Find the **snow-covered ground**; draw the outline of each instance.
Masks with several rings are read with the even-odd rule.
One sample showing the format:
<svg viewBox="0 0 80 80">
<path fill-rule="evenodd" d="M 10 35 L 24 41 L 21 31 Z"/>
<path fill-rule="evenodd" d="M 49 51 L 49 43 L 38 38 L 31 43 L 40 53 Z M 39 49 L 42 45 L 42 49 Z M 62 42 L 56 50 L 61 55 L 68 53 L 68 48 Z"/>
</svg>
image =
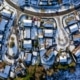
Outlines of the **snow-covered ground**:
<svg viewBox="0 0 80 80">
<path fill-rule="evenodd" d="M 26 5 L 25 4 L 25 0 L 11 0 L 11 1 L 20 6 Z"/>
<path fill-rule="evenodd" d="M 44 11 L 44 13 L 53 13 L 57 11 L 59 12 L 67 10 L 70 8 L 74 8 L 72 7 L 76 6 L 80 4 L 80 1 L 78 0 L 66 0 L 68 1 L 63 0 L 63 3 L 61 5 L 57 5 L 57 4 L 53 6 L 51 7 L 53 8 L 48 9 L 47 5 L 46 7 L 47 7 Z M 24 9 L 26 10 L 30 10 L 31 11 L 43 13 L 39 8 L 35 8 L 34 6 L 35 6 L 34 4 L 33 6 L 27 6 L 29 7 L 25 6 Z M 12 2 L 18 6 L 24 6 L 26 4 L 25 1 L 26 0 L 11 0 Z M 35 3 L 35 1 L 30 1 L 33 2 Z M 36 6 L 38 6 L 39 7 L 37 4 L 36 5 Z M 38 4 L 38 1 L 37 2 Z M 30 5 L 30 4 L 29 3 L 29 5 Z M 64 4 L 65 4 L 65 5 L 64 6 Z M 72 6 L 72 4 L 73 4 L 73 5 Z"/>
</svg>

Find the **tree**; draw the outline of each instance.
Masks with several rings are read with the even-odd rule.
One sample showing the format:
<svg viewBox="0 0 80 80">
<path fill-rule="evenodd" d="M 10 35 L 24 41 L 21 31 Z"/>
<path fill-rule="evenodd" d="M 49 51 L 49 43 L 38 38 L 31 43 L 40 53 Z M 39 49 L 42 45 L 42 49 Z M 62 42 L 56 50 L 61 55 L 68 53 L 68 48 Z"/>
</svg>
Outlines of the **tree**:
<svg viewBox="0 0 80 80">
<path fill-rule="evenodd" d="M 16 45 L 15 44 L 12 40 L 9 45 L 10 48 L 12 48 Z"/>
<path fill-rule="evenodd" d="M 58 0 L 58 3 L 61 4 L 62 2 L 62 0 Z"/>
<path fill-rule="evenodd" d="M 11 37 L 11 41 L 14 41 L 14 37 Z"/>
</svg>

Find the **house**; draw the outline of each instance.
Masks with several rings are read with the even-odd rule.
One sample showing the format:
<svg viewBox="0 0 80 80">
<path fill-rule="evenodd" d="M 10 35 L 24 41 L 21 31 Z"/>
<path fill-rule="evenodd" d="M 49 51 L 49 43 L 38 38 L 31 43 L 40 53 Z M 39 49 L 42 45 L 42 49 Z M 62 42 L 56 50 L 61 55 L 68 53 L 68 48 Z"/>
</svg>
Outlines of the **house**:
<svg viewBox="0 0 80 80">
<path fill-rule="evenodd" d="M 37 27 L 32 27 L 31 30 L 31 39 L 36 39 L 38 34 Z"/>
<path fill-rule="evenodd" d="M 73 35 L 73 41 L 79 41 L 80 43 L 80 33 L 78 34 Z"/>
<path fill-rule="evenodd" d="M 32 58 L 32 53 L 27 53 L 27 58 L 25 60 L 26 64 L 29 65 L 31 64 Z"/>
<path fill-rule="evenodd" d="M 38 29 L 38 38 L 43 38 L 43 30 L 42 29 Z"/>
<path fill-rule="evenodd" d="M 67 56 L 65 52 L 62 52 L 60 56 L 59 55 L 59 59 L 60 63 L 67 63 Z"/>
<path fill-rule="evenodd" d="M 79 57 L 80 55 L 80 44 L 79 46 L 75 48 L 72 52 L 76 57 Z"/>
<path fill-rule="evenodd" d="M 3 32 L 5 31 L 6 26 L 8 22 L 9 21 L 3 18 L 2 19 L 0 23 L 0 31 Z"/>
<path fill-rule="evenodd" d="M 33 5 L 37 5 L 37 0 L 30 0 L 30 4 Z"/>
<path fill-rule="evenodd" d="M 11 17 L 12 13 L 11 11 L 5 9 L 4 8 L 1 12 L 2 15 L 9 18 Z"/>
<path fill-rule="evenodd" d="M 46 69 L 50 68 L 50 66 L 51 68 L 53 64 L 54 64 L 56 56 L 54 53 L 54 51 L 52 50 L 46 52 L 47 51 L 44 50 L 40 51 L 41 63 L 44 67 Z M 46 58 L 46 53 L 48 52 L 48 56 Z"/>
<path fill-rule="evenodd" d="M 37 57 L 38 56 L 38 52 L 34 51 L 32 52 L 34 53 L 32 53 L 34 57 Z"/>
<path fill-rule="evenodd" d="M 43 26 L 46 28 L 54 28 L 54 24 L 55 25 L 53 21 L 55 20 L 50 19 L 52 20 L 47 20 L 47 21 L 43 23 Z"/>
<path fill-rule="evenodd" d="M 60 59 L 60 63 L 66 63 L 67 61 L 67 56 L 60 56 L 59 59 Z"/>
<path fill-rule="evenodd" d="M 79 57 L 80 55 L 80 50 L 77 50 L 75 54 L 76 57 Z"/>
<path fill-rule="evenodd" d="M 23 48 L 29 50 L 33 49 L 32 48 L 32 40 L 24 40 L 23 43 Z"/>
<path fill-rule="evenodd" d="M 44 50 L 45 49 L 44 38 L 40 38 L 39 41 L 39 46 L 40 50 Z"/>
<path fill-rule="evenodd" d="M 53 37 L 53 30 L 51 29 L 45 29 L 43 30 L 44 32 L 44 36 L 47 37 Z"/>
<path fill-rule="evenodd" d="M 53 42 L 53 40 L 49 38 L 45 38 L 45 45 L 47 49 L 49 47 L 52 46 Z"/>
<path fill-rule="evenodd" d="M 72 24 L 74 25 L 69 26 L 69 31 L 70 29 L 71 34 L 78 33 L 79 31 L 78 25 L 76 24 Z"/>
<path fill-rule="evenodd" d="M 24 31 L 24 39 L 30 39 L 31 37 L 31 33 L 30 28 L 25 28 Z"/>
<path fill-rule="evenodd" d="M 23 36 L 24 32 L 23 30 L 20 30 L 20 40 L 24 39 L 24 34 Z"/>
<path fill-rule="evenodd" d="M 10 71 L 11 67 L 12 66 L 6 66 L 3 73 L 0 72 L 0 78 L 3 80 L 7 80 L 7 79 L 9 76 Z"/>
<path fill-rule="evenodd" d="M 33 54 L 32 61 L 32 65 L 34 65 L 38 63 L 38 52 L 37 51 L 33 51 L 32 54 Z"/>
<path fill-rule="evenodd" d="M 26 56 L 25 57 L 25 52 L 23 51 L 21 51 L 19 55 L 19 59 L 24 60 Z"/>
<path fill-rule="evenodd" d="M 32 27 L 33 22 L 31 21 L 33 20 L 27 20 L 23 19 L 22 24 L 23 22 L 23 26 L 26 28 L 27 27 Z"/>
<path fill-rule="evenodd" d="M 0 42 L 2 42 L 3 36 L 4 35 L 0 34 Z"/>
<path fill-rule="evenodd" d="M 32 65 L 33 65 L 37 64 L 38 60 L 37 61 L 37 57 L 33 57 L 32 60 Z"/>
<path fill-rule="evenodd" d="M 2 49 L 2 43 L 0 43 L 0 52 Z"/>
</svg>

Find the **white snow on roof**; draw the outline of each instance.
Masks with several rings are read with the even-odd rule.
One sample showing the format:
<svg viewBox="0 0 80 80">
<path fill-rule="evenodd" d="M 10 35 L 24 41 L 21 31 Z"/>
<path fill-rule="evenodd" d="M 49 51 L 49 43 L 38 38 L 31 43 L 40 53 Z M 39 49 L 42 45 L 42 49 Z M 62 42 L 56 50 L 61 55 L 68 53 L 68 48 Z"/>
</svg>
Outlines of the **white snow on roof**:
<svg viewBox="0 0 80 80">
<path fill-rule="evenodd" d="M 37 56 L 38 53 L 34 51 L 33 50 L 33 55 L 36 56 Z"/>
<path fill-rule="evenodd" d="M 2 45 L 3 44 L 0 44 L 0 49 Z"/>
<path fill-rule="evenodd" d="M 78 56 L 76 57 L 80 56 L 80 49 L 76 51 L 78 52 L 75 53 L 75 56 Z"/>
<path fill-rule="evenodd" d="M 2 41 L 3 35 L 0 34 L 0 41 Z"/>
<path fill-rule="evenodd" d="M 27 53 L 27 61 L 31 61 L 32 55 L 31 53 Z"/>
<path fill-rule="evenodd" d="M 71 26 L 70 27 L 71 32 L 73 32 L 77 30 L 78 30 L 78 26 L 79 25 L 75 24 Z"/>
<path fill-rule="evenodd" d="M 24 38 L 30 38 L 30 32 L 31 34 L 30 29 L 29 30 L 28 28 L 24 30 Z"/>
<path fill-rule="evenodd" d="M 10 17 L 11 16 L 11 12 L 5 9 L 4 9 L 1 11 L 2 15 L 3 15 L 7 17 Z"/>
<path fill-rule="evenodd" d="M 24 48 L 31 48 L 32 46 L 32 41 L 30 40 L 24 40 L 23 44 Z"/>
<path fill-rule="evenodd" d="M 0 30 L 3 31 L 5 30 L 5 25 L 7 24 L 8 20 L 2 19 L 0 23 Z"/>
<path fill-rule="evenodd" d="M 24 27 L 25 26 L 32 26 L 32 20 L 23 20 Z"/>
<path fill-rule="evenodd" d="M 60 57 L 60 62 L 67 62 L 67 57 L 65 56 L 60 56 L 59 59 Z"/>
<path fill-rule="evenodd" d="M 70 51 L 72 52 L 75 48 L 75 46 L 74 45 L 70 45 L 69 48 Z"/>
<path fill-rule="evenodd" d="M 45 33 L 53 33 L 53 30 L 45 29 L 45 31 L 44 29 Z"/>
<path fill-rule="evenodd" d="M 35 39 L 37 36 L 37 28 L 35 27 L 34 26 L 31 30 L 31 39 Z"/>
<path fill-rule="evenodd" d="M 55 49 L 54 52 L 55 57 L 58 53 Z"/>
<path fill-rule="evenodd" d="M 53 35 L 53 30 L 51 29 L 44 29 L 45 36 L 50 37 L 54 36 Z"/>
</svg>

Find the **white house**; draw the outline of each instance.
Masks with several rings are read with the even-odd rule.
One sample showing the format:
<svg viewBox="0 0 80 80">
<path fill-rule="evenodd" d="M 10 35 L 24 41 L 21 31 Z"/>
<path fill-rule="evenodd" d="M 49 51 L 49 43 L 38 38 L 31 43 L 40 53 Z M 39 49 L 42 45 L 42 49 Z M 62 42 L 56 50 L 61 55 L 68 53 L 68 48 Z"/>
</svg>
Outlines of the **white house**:
<svg viewBox="0 0 80 80">
<path fill-rule="evenodd" d="M 75 56 L 78 57 L 80 56 L 80 49 L 76 51 Z"/>
<path fill-rule="evenodd" d="M 32 27 L 31 30 L 31 39 L 35 39 L 36 38 L 38 34 L 37 31 L 37 27 Z"/>
<path fill-rule="evenodd" d="M 28 28 L 24 30 L 24 38 L 30 38 L 31 32 L 30 33 L 30 28 Z"/>
<path fill-rule="evenodd" d="M 4 35 L 0 34 L 0 41 L 2 41 L 3 36 Z"/>
<path fill-rule="evenodd" d="M 71 32 L 72 33 L 73 33 L 79 30 L 78 27 L 78 25 L 76 24 L 72 25 L 69 27 L 69 28 Z"/>
<path fill-rule="evenodd" d="M 61 63 L 67 62 L 67 56 L 60 56 L 59 58 Z"/>
<path fill-rule="evenodd" d="M 4 8 L 1 12 L 2 15 L 10 18 L 11 16 L 11 11 L 5 9 Z"/>
<path fill-rule="evenodd" d="M 52 46 L 52 41 L 53 43 L 52 39 L 45 38 L 47 39 L 45 39 L 46 47 L 46 48 L 50 46 Z"/>
<path fill-rule="evenodd" d="M 33 54 L 32 52 L 33 56 L 37 56 L 38 54 L 38 52 L 34 51 L 33 50 Z"/>
<path fill-rule="evenodd" d="M 51 29 L 44 29 L 44 36 L 47 37 L 53 37 L 53 30 Z"/>
<path fill-rule="evenodd" d="M 62 63 L 66 63 L 67 61 L 67 54 L 66 56 L 67 53 L 66 52 L 62 52 L 60 56 L 59 57 L 60 62 Z"/>
<path fill-rule="evenodd" d="M 25 20 L 25 18 L 22 22 L 24 27 L 31 27 L 32 25 L 32 20 Z"/>
<path fill-rule="evenodd" d="M 26 60 L 25 60 L 27 64 L 31 64 L 32 58 L 32 54 L 31 53 L 27 53 L 27 56 Z"/>
<path fill-rule="evenodd" d="M 73 35 L 73 41 L 80 41 L 80 34 L 76 34 L 78 35 Z"/>
<path fill-rule="evenodd" d="M 43 30 L 42 29 L 38 29 L 38 38 L 43 38 Z"/>
<path fill-rule="evenodd" d="M 31 49 L 32 47 L 32 41 L 30 40 L 24 40 L 23 43 L 23 47 L 26 49 Z"/>
<path fill-rule="evenodd" d="M 4 31 L 5 29 L 5 27 L 8 22 L 8 20 L 4 19 L 2 19 L 0 23 L 0 31 Z"/>
</svg>

